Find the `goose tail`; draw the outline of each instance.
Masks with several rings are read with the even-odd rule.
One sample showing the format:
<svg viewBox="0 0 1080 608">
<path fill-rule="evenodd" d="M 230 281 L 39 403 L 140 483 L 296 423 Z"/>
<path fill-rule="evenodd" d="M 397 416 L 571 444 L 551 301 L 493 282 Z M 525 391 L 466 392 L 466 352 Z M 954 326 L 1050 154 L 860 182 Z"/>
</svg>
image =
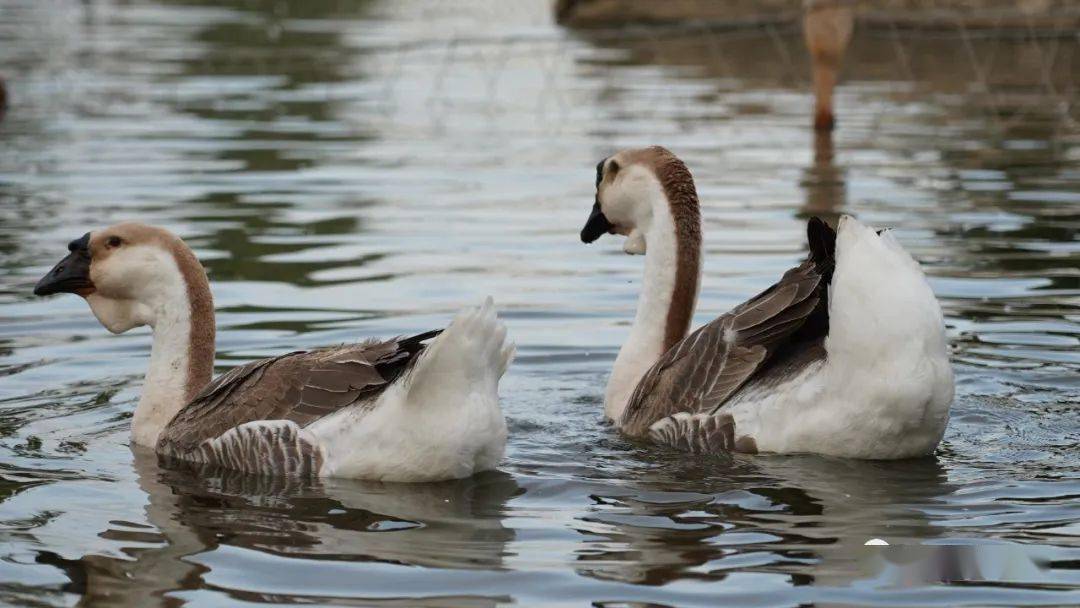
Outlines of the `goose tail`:
<svg viewBox="0 0 1080 608">
<path fill-rule="evenodd" d="M 915 350 L 926 356 L 942 356 L 945 351 L 944 323 L 940 307 L 919 265 L 903 248 L 889 230 L 876 231 L 845 215 L 839 222 L 836 240 L 835 270 L 829 293 L 830 330 L 827 345 L 830 356 L 850 356 L 853 361 L 896 361 L 901 352 Z"/>
<path fill-rule="evenodd" d="M 508 338 L 506 325 L 497 317 L 493 299 L 488 297 L 481 306 L 467 308 L 458 313 L 447 328 L 424 350 L 409 378 L 409 401 L 436 399 L 440 393 L 445 395 L 457 388 L 466 393 L 479 387 L 496 385 L 507 369 L 515 353 L 515 345 Z"/>
</svg>

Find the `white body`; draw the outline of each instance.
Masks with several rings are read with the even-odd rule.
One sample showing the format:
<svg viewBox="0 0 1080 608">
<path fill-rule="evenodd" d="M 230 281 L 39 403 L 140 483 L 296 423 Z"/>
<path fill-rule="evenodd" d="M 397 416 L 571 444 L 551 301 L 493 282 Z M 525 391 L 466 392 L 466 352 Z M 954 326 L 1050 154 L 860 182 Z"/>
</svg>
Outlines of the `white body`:
<svg viewBox="0 0 1080 608">
<path fill-rule="evenodd" d="M 835 270 L 829 293 L 830 330 L 825 342 L 827 358 L 808 367 L 800 376 L 764 394 L 746 393 L 722 408 L 733 416 L 739 434 L 753 437 L 761 452 L 787 453 L 808 452 L 855 458 L 886 459 L 912 457 L 931 453 L 943 436 L 954 391 L 953 374 L 948 355 L 941 309 L 920 268 L 888 231 L 880 234 L 845 215 L 838 226 Z"/>
</svg>

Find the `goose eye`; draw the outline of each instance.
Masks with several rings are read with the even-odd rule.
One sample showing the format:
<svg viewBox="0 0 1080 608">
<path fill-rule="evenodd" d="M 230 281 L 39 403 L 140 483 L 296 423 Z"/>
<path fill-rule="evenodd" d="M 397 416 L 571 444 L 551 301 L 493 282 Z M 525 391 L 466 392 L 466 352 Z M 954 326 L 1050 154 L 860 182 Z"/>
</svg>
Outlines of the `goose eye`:
<svg viewBox="0 0 1080 608">
<path fill-rule="evenodd" d="M 614 176 L 620 168 L 619 164 L 615 160 L 608 161 L 608 159 L 604 159 L 597 164 L 596 171 L 596 187 L 598 188 L 601 183 L 607 175 Z M 606 171 L 605 168 L 605 163 L 606 165 Z"/>
<path fill-rule="evenodd" d="M 109 248 L 116 248 L 121 246 L 123 242 L 121 238 L 117 236 L 109 236 L 106 242 L 106 246 Z"/>
</svg>

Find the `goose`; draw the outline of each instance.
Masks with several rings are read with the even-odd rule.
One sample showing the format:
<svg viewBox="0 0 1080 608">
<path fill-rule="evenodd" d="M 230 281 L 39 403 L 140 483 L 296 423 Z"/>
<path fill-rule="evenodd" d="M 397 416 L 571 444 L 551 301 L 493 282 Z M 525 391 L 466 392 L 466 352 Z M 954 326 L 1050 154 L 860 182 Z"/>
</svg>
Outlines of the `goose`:
<svg viewBox="0 0 1080 608">
<path fill-rule="evenodd" d="M 699 289 L 702 259 L 700 210 L 694 182 L 686 165 L 666 148 L 655 147 L 620 151 L 597 165 L 595 203 L 580 236 L 588 244 L 607 233 L 625 235 L 624 252 L 645 255 L 642 287 L 632 328 L 616 359 L 605 391 L 604 414 L 626 435 L 693 452 L 810 453 L 865 459 L 897 459 L 931 454 L 943 436 L 953 395 L 953 380 L 941 309 L 919 266 L 888 231 L 877 232 L 849 216 L 842 216 L 835 231 L 817 217 L 808 220 L 809 257 L 769 288 L 687 336 Z"/>
<path fill-rule="evenodd" d="M 136 223 L 122 223 L 86 234 L 68 244 L 69 253 L 35 285 L 34 294 L 74 293 L 84 298 L 100 323 L 113 334 L 148 324 L 152 328 L 153 342 L 143 390 L 131 421 L 132 443 L 151 448 L 171 460 L 265 475 L 358 478 L 385 481 L 419 482 L 461 478 L 496 467 L 504 454 L 508 431 L 498 401 L 497 386 L 515 351 L 489 297 L 480 307 L 462 310 L 446 329 L 382 341 L 376 340 L 289 353 L 240 365 L 211 381 L 215 352 L 214 306 L 207 275 L 192 251 L 180 238 L 162 228 Z"/>
<path fill-rule="evenodd" d="M 854 0 L 804 0 L 803 26 L 805 42 L 810 54 L 813 86 L 815 101 L 814 128 L 820 131 L 830 131 L 834 128 L 835 120 L 833 105 L 833 94 L 844 55 L 851 39 L 855 16 Z"/>
</svg>

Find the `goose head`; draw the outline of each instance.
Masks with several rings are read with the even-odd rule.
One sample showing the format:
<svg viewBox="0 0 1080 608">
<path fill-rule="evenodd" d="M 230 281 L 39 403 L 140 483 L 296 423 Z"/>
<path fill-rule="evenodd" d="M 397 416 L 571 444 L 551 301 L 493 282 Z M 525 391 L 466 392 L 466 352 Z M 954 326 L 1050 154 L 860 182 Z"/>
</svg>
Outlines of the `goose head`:
<svg viewBox="0 0 1080 608">
<path fill-rule="evenodd" d="M 35 286 L 34 295 L 43 296 L 59 293 L 74 293 L 84 298 L 101 324 L 113 333 L 121 333 L 143 325 L 154 326 L 162 317 L 187 308 L 190 283 L 209 291 L 204 271 L 188 247 L 177 237 L 165 229 L 128 221 L 89 233 L 68 243 L 69 254 L 53 267 Z"/>
<path fill-rule="evenodd" d="M 684 163 L 671 152 L 659 145 L 647 148 L 623 150 L 603 160 L 597 165 L 595 201 L 588 219 L 579 236 L 584 243 L 592 243 L 606 233 L 627 236 L 622 246 L 625 253 L 643 255 L 647 249 L 647 240 L 658 212 L 668 214 L 676 219 L 676 228 L 698 232 L 699 214 L 697 196 L 692 178 Z"/>
</svg>

